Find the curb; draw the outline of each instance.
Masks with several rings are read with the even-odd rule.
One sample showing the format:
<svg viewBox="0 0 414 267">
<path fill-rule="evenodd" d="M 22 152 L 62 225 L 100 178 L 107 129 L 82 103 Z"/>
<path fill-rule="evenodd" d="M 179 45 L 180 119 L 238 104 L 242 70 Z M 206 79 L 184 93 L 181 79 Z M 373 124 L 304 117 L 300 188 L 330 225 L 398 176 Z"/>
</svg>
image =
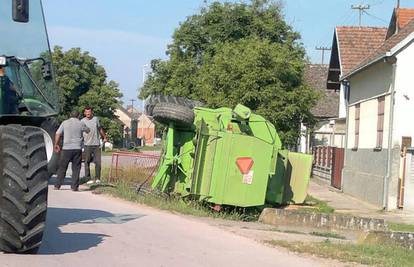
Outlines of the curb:
<svg viewBox="0 0 414 267">
<path fill-rule="evenodd" d="M 259 218 L 259 222 L 277 226 L 292 226 L 320 228 L 330 230 L 340 230 L 362 232 L 364 233 L 364 242 L 370 243 L 395 244 L 410 250 L 414 250 L 414 233 L 408 232 L 401 232 L 389 231 L 386 222 L 382 219 L 367 218 L 343 214 L 335 214 L 313 213 L 297 210 L 289 210 L 270 208 L 265 208 L 262 212 Z"/>
<path fill-rule="evenodd" d="M 265 208 L 262 212 L 259 218 L 259 222 L 275 225 L 289 225 L 313 227 L 319 228 L 358 231 L 387 231 L 387 226 L 384 219 L 365 218 L 350 215 L 338 214 L 311 213 L 297 210 L 288 210 L 269 208 Z"/>
</svg>

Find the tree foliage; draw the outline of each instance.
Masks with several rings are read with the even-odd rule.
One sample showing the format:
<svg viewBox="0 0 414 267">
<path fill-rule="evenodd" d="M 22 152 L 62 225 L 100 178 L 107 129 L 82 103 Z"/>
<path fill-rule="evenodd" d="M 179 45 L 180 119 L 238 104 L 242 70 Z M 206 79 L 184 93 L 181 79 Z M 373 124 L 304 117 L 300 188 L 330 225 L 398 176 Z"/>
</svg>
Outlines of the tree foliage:
<svg viewBox="0 0 414 267">
<path fill-rule="evenodd" d="M 292 145 L 296 143 L 300 134 L 300 122 L 312 124 L 313 118 L 310 109 L 317 101 L 318 95 L 303 83 L 303 73 L 305 65 L 305 51 L 300 41 L 300 35 L 285 22 L 281 12 L 281 4 L 268 0 L 253 0 L 249 3 L 225 3 L 215 2 L 201 9 L 200 13 L 187 18 L 174 32 L 172 44 L 167 49 L 168 60 L 163 61 L 158 59 L 151 62 L 152 72 L 142 88 L 140 96 L 143 98 L 153 93 L 161 93 L 187 97 L 203 101 L 210 107 L 231 106 L 242 103 L 274 123 L 285 144 Z"/>
<path fill-rule="evenodd" d="M 118 142 L 122 137 L 122 125 L 116 120 L 115 111 L 118 108 L 122 94 L 116 82 L 107 80 L 106 72 L 103 66 L 99 65 L 94 57 L 87 52 L 83 52 L 80 48 L 74 48 L 64 51 L 61 47 L 57 46 L 53 48 L 52 57 L 55 69 L 56 81 L 61 93 L 60 97 L 61 119 L 67 118 L 72 110 L 76 110 L 83 111 L 84 107 L 88 106 L 92 107 L 96 116 L 100 117 L 101 124 L 106 131 L 109 138 L 112 142 Z"/>
</svg>

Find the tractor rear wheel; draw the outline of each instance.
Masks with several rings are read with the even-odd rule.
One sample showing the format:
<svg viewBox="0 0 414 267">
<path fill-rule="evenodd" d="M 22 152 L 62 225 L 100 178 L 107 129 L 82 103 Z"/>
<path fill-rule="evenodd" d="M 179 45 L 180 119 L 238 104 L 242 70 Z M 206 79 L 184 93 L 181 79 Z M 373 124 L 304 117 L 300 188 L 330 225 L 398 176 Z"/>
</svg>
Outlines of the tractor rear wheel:
<svg viewBox="0 0 414 267">
<path fill-rule="evenodd" d="M 158 122 L 167 125 L 170 123 L 172 123 L 177 126 L 186 127 L 191 127 L 193 124 L 195 115 L 192 109 L 188 107 L 179 104 L 173 103 L 159 103 L 154 106 L 152 113 L 153 118 Z"/>
<path fill-rule="evenodd" d="M 16 125 L 0 126 L 0 240 L 0 250 L 9 253 L 36 253 L 40 246 L 45 226 L 47 203 L 48 178 L 47 161 L 44 138 L 42 130 L 37 127 Z"/>
</svg>

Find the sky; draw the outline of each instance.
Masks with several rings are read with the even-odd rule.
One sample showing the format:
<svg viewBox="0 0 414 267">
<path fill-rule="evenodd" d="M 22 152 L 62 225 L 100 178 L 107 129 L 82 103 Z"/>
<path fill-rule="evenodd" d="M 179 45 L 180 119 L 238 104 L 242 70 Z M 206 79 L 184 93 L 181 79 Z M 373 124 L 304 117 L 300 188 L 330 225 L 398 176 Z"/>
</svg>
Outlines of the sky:
<svg viewBox="0 0 414 267">
<path fill-rule="evenodd" d="M 206 0 L 87 0 L 72 0 L 68 1 L 50 0 L 43 0 L 45 15 L 51 46 L 59 45 L 66 49 L 78 47 L 85 51 L 89 51 L 107 71 L 108 79 L 118 82 L 122 91 L 124 103 L 130 103 L 131 98 L 137 100 L 138 89 L 142 85 L 144 69 L 148 68 L 150 61 L 156 58 L 167 59 L 165 52 L 174 31 L 188 16 L 198 13 Z M 315 47 L 330 47 L 332 42 L 334 26 L 339 25 L 358 26 L 358 11 L 350 9 L 353 4 L 367 4 L 371 6 L 362 17 L 362 25 L 387 27 L 397 0 L 283 0 L 283 13 L 288 24 L 301 34 L 303 44 L 311 61 L 315 63 L 321 63 L 321 51 L 315 51 Z M 400 0 L 401 7 L 409 7 L 414 8 L 414 0 Z M 325 56 L 325 64 L 329 59 L 329 52 Z M 135 102 L 136 107 L 140 108 L 140 102 Z"/>
</svg>

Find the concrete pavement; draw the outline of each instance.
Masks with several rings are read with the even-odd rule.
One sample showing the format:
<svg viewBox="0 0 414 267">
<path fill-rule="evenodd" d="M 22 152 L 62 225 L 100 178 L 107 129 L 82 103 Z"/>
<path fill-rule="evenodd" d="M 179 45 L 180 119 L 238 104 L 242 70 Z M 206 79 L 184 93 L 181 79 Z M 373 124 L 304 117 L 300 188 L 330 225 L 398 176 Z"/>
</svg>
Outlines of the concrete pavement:
<svg viewBox="0 0 414 267">
<path fill-rule="evenodd" d="M 282 249 L 268 247 L 249 239 L 210 225 L 200 220 L 192 219 L 101 195 L 95 195 L 87 191 L 79 192 L 71 192 L 66 185 L 61 191 L 50 190 L 47 228 L 43 244 L 38 255 L 22 255 L 0 254 L 0 266 L 97 266 L 101 267 L 108 266 L 298 266 L 302 267 L 311 266 L 342 266 L 321 259 L 290 253 Z"/>
<path fill-rule="evenodd" d="M 375 206 L 343 193 L 333 188 L 326 182 L 316 178 L 312 178 L 310 182 L 308 193 L 318 199 L 325 201 L 339 213 L 345 213 L 363 217 L 384 219 L 386 221 L 392 222 L 414 224 L 414 214 L 403 210 L 389 211 L 391 212 L 382 211 L 380 207 Z"/>
</svg>

